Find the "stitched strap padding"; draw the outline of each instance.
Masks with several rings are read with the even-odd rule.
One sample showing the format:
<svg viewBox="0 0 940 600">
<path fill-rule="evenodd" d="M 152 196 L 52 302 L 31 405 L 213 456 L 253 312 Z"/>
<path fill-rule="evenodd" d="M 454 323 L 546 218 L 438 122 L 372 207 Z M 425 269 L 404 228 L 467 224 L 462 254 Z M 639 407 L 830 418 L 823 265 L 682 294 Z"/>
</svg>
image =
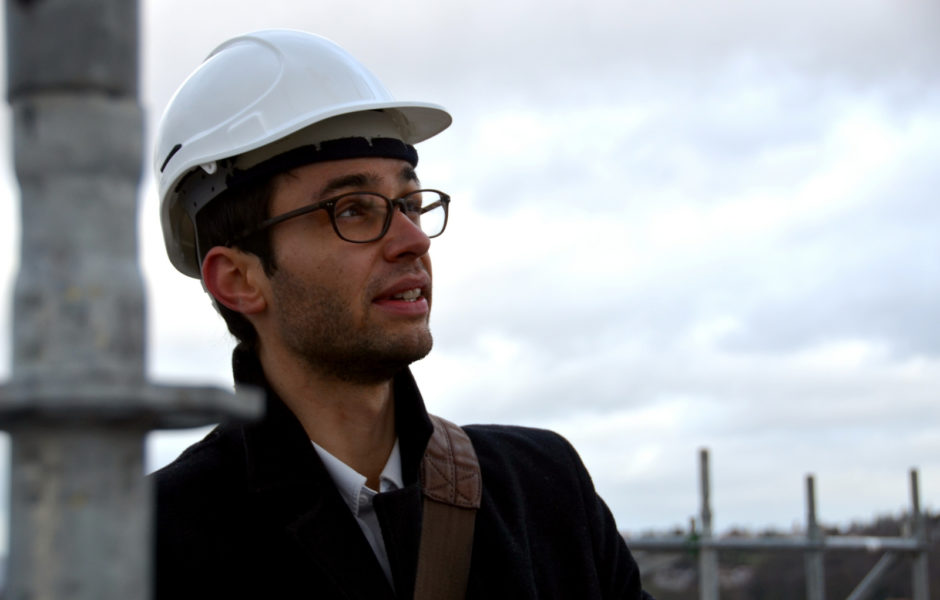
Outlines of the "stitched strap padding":
<svg viewBox="0 0 940 600">
<path fill-rule="evenodd" d="M 421 479 L 424 496 L 422 529 L 415 585 L 414 600 L 461 600 L 465 598 L 471 560 L 475 517 L 481 501 L 482 491 L 482 479 L 476 453 L 466 433 L 459 426 L 431 414 L 434 430 L 421 465 Z"/>
<path fill-rule="evenodd" d="M 421 464 L 421 476 L 424 494 L 433 500 L 464 508 L 479 508 L 482 494 L 482 484 L 478 460 L 471 442 L 464 431 L 457 425 L 434 415 L 429 415 L 434 425 L 434 432 L 427 446 L 424 459 Z"/>
</svg>

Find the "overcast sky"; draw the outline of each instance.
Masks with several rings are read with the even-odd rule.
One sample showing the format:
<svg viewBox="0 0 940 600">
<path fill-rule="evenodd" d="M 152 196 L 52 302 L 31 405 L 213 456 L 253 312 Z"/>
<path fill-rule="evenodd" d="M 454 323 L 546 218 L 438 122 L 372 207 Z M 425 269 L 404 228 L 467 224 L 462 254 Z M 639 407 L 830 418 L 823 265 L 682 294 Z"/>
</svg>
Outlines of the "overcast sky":
<svg viewBox="0 0 940 600">
<path fill-rule="evenodd" d="M 142 3 L 142 96 L 150 134 L 175 87 L 223 39 L 251 29 L 288 26 L 322 34 L 346 47 L 380 77 L 399 99 L 437 102 L 452 111 L 454 126 L 419 147 L 422 182 L 454 196 L 448 232 L 431 246 L 435 265 L 434 352 L 414 368 L 430 410 L 462 423 L 499 422 L 554 428 L 575 443 L 622 529 L 634 532 L 685 524 L 698 510 L 697 449 L 710 447 L 716 526 L 789 527 L 804 520 L 804 477 L 815 473 L 820 520 L 839 525 L 909 507 L 908 469 L 919 467 L 923 503 L 936 511 L 940 494 L 940 322 L 935 316 L 940 287 L 940 6 L 931 0 L 852 0 L 507 2 L 303 3 L 290 0 L 243 1 L 153 0 Z M 151 377 L 162 382 L 229 383 L 230 339 L 197 282 L 175 273 L 164 255 L 149 163 L 141 193 L 141 260 L 149 291 Z M 0 233 L 4 240 L 2 309 L 8 310 L 15 244 L 15 201 L 0 199 Z M 165 463 L 196 437 L 191 433 L 164 434 L 151 441 L 151 467 Z M 9 375 L 8 319 L 3 322 L 3 373 Z"/>
</svg>

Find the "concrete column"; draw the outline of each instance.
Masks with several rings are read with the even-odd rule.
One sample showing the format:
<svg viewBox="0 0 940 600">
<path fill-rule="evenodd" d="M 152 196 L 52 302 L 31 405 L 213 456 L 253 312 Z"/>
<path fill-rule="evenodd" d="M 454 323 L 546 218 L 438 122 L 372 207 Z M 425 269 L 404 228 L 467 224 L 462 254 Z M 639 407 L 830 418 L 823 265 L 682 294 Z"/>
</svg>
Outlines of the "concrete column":
<svg viewBox="0 0 940 600">
<path fill-rule="evenodd" d="M 145 379 L 145 311 L 143 285 L 136 254 L 137 190 L 142 168 L 142 110 L 138 101 L 138 9 L 137 0 L 6 0 L 8 98 L 12 108 L 15 170 L 21 189 L 22 238 L 20 264 L 14 291 L 12 382 L 0 389 L 0 424 L 11 436 L 11 543 L 5 599 L 143 600 L 151 596 L 151 494 L 143 474 L 143 446 L 146 433 L 156 427 L 206 424 L 234 414 L 247 418 L 260 412 L 258 398 L 237 398 L 221 390 L 152 386 Z"/>
<path fill-rule="evenodd" d="M 16 600 L 31 598 L 148 598 L 149 582 L 149 534 L 150 496 L 142 474 L 145 421 L 97 423 L 90 412 L 77 422 L 68 416 L 71 400 L 66 393 L 93 381 L 96 385 L 144 383 L 144 322 L 143 283 L 137 266 L 135 196 L 141 171 L 142 112 L 137 100 L 137 4 L 130 0 L 7 0 L 8 97 L 13 110 L 13 143 L 15 170 L 21 189 L 22 240 L 20 265 L 14 289 L 13 386 L 40 391 L 55 386 L 67 392 L 45 404 L 46 416 L 11 419 L 11 543 L 7 597 Z"/>
</svg>

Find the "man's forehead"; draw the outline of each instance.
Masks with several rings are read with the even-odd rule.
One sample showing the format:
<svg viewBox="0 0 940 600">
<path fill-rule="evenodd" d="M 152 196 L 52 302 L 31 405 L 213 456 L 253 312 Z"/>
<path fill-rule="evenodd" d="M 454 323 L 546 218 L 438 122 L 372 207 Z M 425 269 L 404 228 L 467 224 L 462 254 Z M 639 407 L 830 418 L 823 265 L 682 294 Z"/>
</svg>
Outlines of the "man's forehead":
<svg viewBox="0 0 940 600">
<path fill-rule="evenodd" d="M 400 159 L 368 157 L 364 158 L 344 159 L 314 163 L 293 169 L 275 178 L 276 189 L 283 189 L 283 185 L 288 185 L 311 201 L 323 200 L 341 193 L 358 190 L 381 192 L 383 187 L 389 185 L 417 186 L 421 184 L 414 168 L 409 162 Z"/>
<path fill-rule="evenodd" d="M 375 184 L 387 182 L 417 182 L 418 178 L 414 167 L 405 160 L 393 158 L 365 157 L 326 161 L 303 166 L 291 171 L 292 176 L 306 178 L 325 190 L 331 188 Z"/>
</svg>

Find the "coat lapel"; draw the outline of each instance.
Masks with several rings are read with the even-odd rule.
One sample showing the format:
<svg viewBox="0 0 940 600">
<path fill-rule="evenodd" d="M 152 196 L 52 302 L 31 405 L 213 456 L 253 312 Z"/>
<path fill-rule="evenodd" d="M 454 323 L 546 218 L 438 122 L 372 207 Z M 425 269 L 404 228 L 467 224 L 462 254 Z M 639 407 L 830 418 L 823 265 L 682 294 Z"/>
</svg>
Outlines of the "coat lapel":
<svg viewBox="0 0 940 600">
<path fill-rule="evenodd" d="M 283 532 L 296 541 L 298 552 L 309 558 L 311 587 L 310 597 L 365 598 L 372 600 L 392 599 L 396 596 L 355 519 L 345 504 L 299 422 L 280 400 L 268 389 L 267 413 L 262 421 L 244 426 L 247 483 L 254 498 L 255 517 L 267 519 L 270 527 Z M 420 532 L 421 500 L 418 467 L 433 428 L 428 417 L 421 397 L 410 371 L 406 369 L 395 378 L 394 389 L 396 424 L 402 455 L 402 468 L 405 485 L 404 490 L 378 495 L 375 504 L 399 597 L 412 597 Z M 253 353 L 238 348 L 232 357 L 235 376 L 238 383 L 267 388 L 263 373 Z M 331 582 L 331 591 L 324 588 L 325 581 Z"/>
<path fill-rule="evenodd" d="M 271 398 L 268 403 L 268 413 L 262 422 L 245 426 L 244 432 L 247 474 L 257 518 L 265 519 L 269 527 L 283 531 L 296 542 L 296 552 L 306 555 L 295 562 L 310 565 L 310 574 L 299 574 L 298 580 L 310 581 L 310 597 L 365 598 L 372 600 L 391 599 L 395 596 L 357 522 L 345 504 L 300 424 L 279 400 Z"/>
<path fill-rule="evenodd" d="M 420 487 L 415 483 L 400 490 L 380 494 L 375 497 L 374 506 L 380 521 L 397 594 L 401 598 L 413 598 L 420 533 L 422 497 Z"/>
<path fill-rule="evenodd" d="M 336 589 L 342 591 L 345 598 L 394 599 L 395 595 L 372 550 L 351 513 L 345 505 L 327 507 L 334 502 L 326 501 L 296 518 L 287 528 L 322 573 L 332 581 Z"/>
</svg>

